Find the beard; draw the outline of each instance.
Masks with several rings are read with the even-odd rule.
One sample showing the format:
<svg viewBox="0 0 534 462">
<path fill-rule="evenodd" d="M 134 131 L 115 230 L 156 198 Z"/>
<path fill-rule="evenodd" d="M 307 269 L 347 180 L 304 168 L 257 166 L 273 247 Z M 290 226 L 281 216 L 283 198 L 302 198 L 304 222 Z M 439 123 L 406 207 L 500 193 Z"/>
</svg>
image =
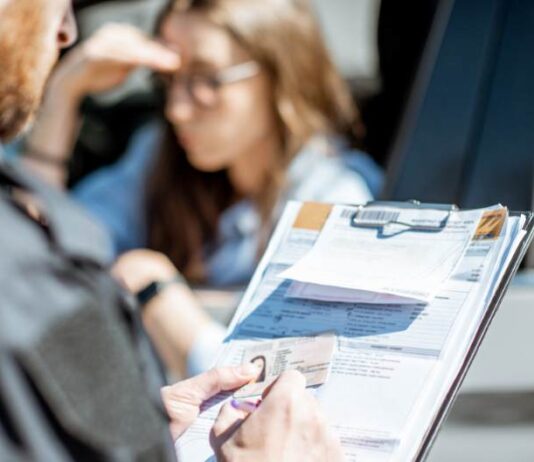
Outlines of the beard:
<svg viewBox="0 0 534 462">
<path fill-rule="evenodd" d="M 36 7 L 34 0 L 17 0 L 9 3 L 0 15 L 0 57 L 1 61 L 0 78 L 0 141 L 7 141 L 19 134 L 28 126 L 40 105 L 46 80 L 57 57 L 57 46 L 55 42 L 48 44 L 49 34 L 46 27 L 46 17 L 42 8 Z"/>
</svg>

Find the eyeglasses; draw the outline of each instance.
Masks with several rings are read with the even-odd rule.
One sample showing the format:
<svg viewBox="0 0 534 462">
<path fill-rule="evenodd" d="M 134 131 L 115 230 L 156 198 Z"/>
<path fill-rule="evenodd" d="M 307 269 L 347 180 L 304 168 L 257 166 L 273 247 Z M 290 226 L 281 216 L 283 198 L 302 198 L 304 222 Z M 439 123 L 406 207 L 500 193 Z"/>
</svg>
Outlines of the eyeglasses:
<svg viewBox="0 0 534 462">
<path fill-rule="evenodd" d="M 219 102 L 219 91 L 222 86 L 234 83 L 251 78 L 258 74 L 260 70 L 260 66 L 254 61 L 248 61 L 221 70 L 211 74 L 198 73 L 169 75 L 160 74 L 159 76 L 166 88 L 170 90 L 177 88 L 179 86 L 184 88 L 195 104 L 204 108 L 212 108 Z"/>
</svg>

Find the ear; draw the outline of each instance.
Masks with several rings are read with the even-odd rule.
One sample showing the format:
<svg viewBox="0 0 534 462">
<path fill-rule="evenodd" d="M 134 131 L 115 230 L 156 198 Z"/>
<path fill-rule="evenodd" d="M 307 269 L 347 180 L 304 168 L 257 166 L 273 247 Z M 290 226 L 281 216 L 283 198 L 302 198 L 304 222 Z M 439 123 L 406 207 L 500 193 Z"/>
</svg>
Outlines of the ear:
<svg viewBox="0 0 534 462">
<path fill-rule="evenodd" d="M 65 48 L 69 47 L 73 45 L 77 39 L 78 33 L 76 22 L 73 10 L 72 3 L 70 3 L 64 17 L 60 28 L 58 32 L 58 46 L 61 48 Z"/>
</svg>

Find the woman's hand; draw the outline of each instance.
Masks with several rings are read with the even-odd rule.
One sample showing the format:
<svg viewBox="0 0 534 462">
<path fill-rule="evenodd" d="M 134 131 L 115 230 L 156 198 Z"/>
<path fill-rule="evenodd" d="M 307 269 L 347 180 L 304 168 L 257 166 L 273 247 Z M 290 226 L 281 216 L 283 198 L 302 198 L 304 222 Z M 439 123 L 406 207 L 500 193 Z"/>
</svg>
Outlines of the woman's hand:
<svg viewBox="0 0 534 462">
<path fill-rule="evenodd" d="M 131 71 L 139 67 L 146 67 L 156 71 L 165 72 L 174 72 L 180 67 L 180 60 L 178 54 L 152 39 L 148 37 L 141 31 L 131 25 L 110 23 L 104 26 L 84 42 L 70 51 L 60 63 L 53 74 L 50 84 L 51 91 L 59 91 L 74 99 L 79 100 L 85 96 L 110 90 L 124 82 Z"/>
<path fill-rule="evenodd" d="M 190 379 L 162 388 L 161 393 L 164 404 L 171 421 L 170 428 L 173 439 L 177 439 L 194 421 L 199 413 L 201 404 L 222 391 L 234 390 L 257 378 L 260 370 L 250 363 L 242 366 L 213 369 Z"/>
<path fill-rule="evenodd" d="M 63 188 L 67 179 L 66 166 L 71 155 L 79 124 L 79 104 L 85 96 L 110 90 L 124 82 L 131 71 L 138 67 L 145 67 L 162 72 L 174 72 L 181 66 L 178 54 L 146 36 L 142 32 L 131 26 L 122 24 L 109 24 L 103 27 L 87 40 L 70 51 L 60 62 L 49 79 L 46 92 L 39 116 L 27 141 L 27 153 L 38 152 L 49 158 L 47 163 L 28 156 L 23 159 L 27 167 L 49 184 Z"/>
<path fill-rule="evenodd" d="M 265 394 L 261 405 L 251 414 L 235 409 L 229 404 L 223 406 L 212 430 L 211 443 L 218 461 L 225 462 L 249 460 L 257 462 L 277 461 L 286 462 L 301 460 L 323 462 L 338 462 L 344 460 L 339 440 L 331 432 L 316 400 L 310 392 L 305 389 L 305 377 L 297 371 L 289 371 L 282 374 L 274 384 Z"/>
</svg>

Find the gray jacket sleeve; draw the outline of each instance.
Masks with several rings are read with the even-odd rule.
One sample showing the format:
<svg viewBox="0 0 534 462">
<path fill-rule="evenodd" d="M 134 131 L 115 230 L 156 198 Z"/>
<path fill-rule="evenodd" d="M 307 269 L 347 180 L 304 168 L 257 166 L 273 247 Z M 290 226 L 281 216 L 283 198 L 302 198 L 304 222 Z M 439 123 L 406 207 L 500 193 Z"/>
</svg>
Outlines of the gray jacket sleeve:
<svg viewBox="0 0 534 462">
<path fill-rule="evenodd" d="M 162 382 L 151 346 L 142 329 L 136 308 L 107 274 L 106 255 L 101 249 L 106 237 L 90 219 L 65 197 L 6 165 L 0 165 L 0 315 L 0 460 L 93 461 L 167 461 L 175 458 L 159 393 Z M 43 217 L 39 223 L 31 219 L 16 204 L 8 192 L 12 184 L 39 198 Z"/>
</svg>

